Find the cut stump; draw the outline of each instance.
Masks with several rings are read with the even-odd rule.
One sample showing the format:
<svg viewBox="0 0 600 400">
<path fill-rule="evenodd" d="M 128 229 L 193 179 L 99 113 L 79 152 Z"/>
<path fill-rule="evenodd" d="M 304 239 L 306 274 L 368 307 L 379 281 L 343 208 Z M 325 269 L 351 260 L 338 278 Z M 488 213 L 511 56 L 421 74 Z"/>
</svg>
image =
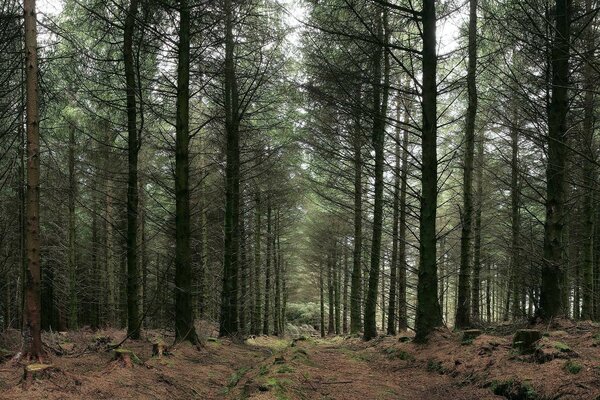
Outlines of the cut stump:
<svg viewBox="0 0 600 400">
<path fill-rule="evenodd" d="M 132 368 L 133 364 L 132 360 L 135 356 L 133 352 L 130 350 L 118 348 L 114 350 L 114 361 L 120 364 L 122 367 L 127 368 Z"/>
<path fill-rule="evenodd" d="M 153 357 L 162 358 L 162 356 L 168 354 L 168 347 L 164 344 L 165 343 L 161 341 L 159 342 L 153 343 L 153 348 L 152 353 Z"/>
<path fill-rule="evenodd" d="M 24 366 L 23 383 L 24 387 L 28 388 L 31 383 L 35 380 L 39 380 L 48 378 L 50 373 L 54 368 L 54 366 L 50 364 L 35 363 Z"/>
<path fill-rule="evenodd" d="M 531 354 L 535 352 L 536 348 L 536 343 L 542 338 L 542 334 L 539 330 L 529 329 L 523 329 L 517 331 L 514 336 L 513 341 L 513 348 L 517 350 L 521 354 Z"/>
</svg>

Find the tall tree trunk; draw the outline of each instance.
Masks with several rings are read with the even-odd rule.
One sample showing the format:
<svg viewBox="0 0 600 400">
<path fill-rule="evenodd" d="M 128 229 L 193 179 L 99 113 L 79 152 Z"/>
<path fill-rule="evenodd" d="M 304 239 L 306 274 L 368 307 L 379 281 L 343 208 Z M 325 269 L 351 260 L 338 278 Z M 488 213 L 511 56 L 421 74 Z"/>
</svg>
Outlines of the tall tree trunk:
<svg viewBox="0 0 600 400">
<path fill-rule="evenodd" d="M 519 158 L 519 142 L 518 127 L 512 126 L 511 129 L 511 176 L 511 238 L 511 274 L 513 281 L 513 317 L 516 318 L 522 315 L 520 307 L 518 292 L 521 283 L 520 274 L 520 202 L 519 175 L 518 156 Z"/>
<path fill-rule="evenodd" d="M 76 184 L 75 167 L 75 148 L 76 144 L 75 135 L 75 127 L 72 122 L 69 126 L 69 140 L 68 159 L 69 181 L 69 186 L 68 207 L 69 211 L 68 218 L 68 259 L 69 293 L 69 329 L 73 330 L 77 329 L 78 325 L 77 285 L 76 256 L 76 232 L 75 211 L 76 192 L 77 188 Z"/>
<path fill-rule="evenodd" d="M 175 293 L 175 342 L 189 341 L 193 344 L 198 343 L 198 338 L 195 330 L 192 289 L 192 267 L 191 246 L 189 168 L 189 101 L 190 33 L 190 8 L 187 0 L 180 0 L 179 7 L 179 40 L 177 78 L 176 131 L 176 155 L 175 178 L 176 210 Z"/>
<path fill-rule="evenodd" d="M 420 214 L 420 258 L 418 274 L 417 297 L 417 308 L 415 326 L 417 343 L 426 341 L 428 334 L 436 327 L 442 325 L 442 317 L 437 295 L 436 215 L 437 205 L 437 97 L 436 71 L 437 67 L 436 42 L 436 23 L 435 0 L 424 0 L 422 15 L 423 36 L 422 110 L 422 153 L 421 174 L 422 188 Z"/>
<path fill-rule="evenodd" d="M 439 241 L 439 249 L 440 253 L 439 262 L 439 271 L 440 279 L 439 277 L 438 299 L 442 312 L 442 317 L 444 321 L 448 321 L 447 308 L 448 307 L 444 308 L 445 301 L 447 305 L 446 286 L 449 281 L 449 278 L 446 269 L 446 237 L 442 236 Z"/>
<path fill-rule="evenodd" d="M 239 259 L 240 267 L 240 280 L 238 278 L 240 295 L 239 298 L 239 329 L 242 334 L 247 334 L 248 299 L 248 285 L 249 279 L 247 253 L 247 239 L 246 241 L 247 233 L 246 234 L 247 227 L 245 221 L 245 211 L 243 196 L 243 189 L 240 195 L 241 206 L 240 207 L 239 232 L 240 238 L 240 247 L 239 245 L 240 253 Z"/>
<path fill-rule="evenodd" d="M 475 135 L 475 123 L 477 112 L 476 66 L 477 60 L 477 0 L 470 0 L 470 8 L 468 38 L 468 64 L 467 79 L 468 105 L 466 117 L 464 165 L 463 174 L 463 207 L 461 241 L 461 253 L 458 292 L 458 300 L 455 323 L 456 328 L 464 328 L 470 326 L 470 311 L 471 248 L 473 213 L 473 182 Z"/>
<path fill-rule="evenodd" d="M 485 134 L 481 132 L 478 143 L 477 154 L 477 170 L 476 205 L 474 221 L 474 233 L 475 231 L 474 244 L 473 277 L 471 298 L 472 316 L 475 321 L 480 320 L 481 298 L 480 289 L 481 291 L 481 274 L 482 268 L 481 264 L 482 220 L 483 194 L 483 179 L 484 157 L 484 152 Z"/>
<path fill-rule="evenodd" d="M 348 295 L 350 273 L 349 268 L 348 245 L 345 238 L 343 249 L 343 267 L 344 269 L 342 297 L 343 305 L 342 326 L 342 330 L 343 334 L 348 334 L 348 316 L 349 312 Z"/>
<path fill-rule="evenodd" d="M 355 118 L 353 130 L 353 156 L 354 178 L 354 202 L 353 209 L 354 215 L 353 264 L 351 277 L 350 310 L 350 333 L 357 334 L 361 331 L 362 327 L 361 307 L 362 303 L 362 203 L 363 199 L 362 192 L 362 171 L 363 167 L 362 152 L 362 147 L 361 116 L 360 112 L 362 104 L 361 97 L 361 85 L 357 85 L 357 94 L 355 98 Z"/>
<path fill-rule="evenodd" d="M 272 239 L 272 211 L 270 198 L 269 196 L 267 207 L 267 242 L 265 258 L 266 258 L 265 273 L 265 282 L 264 309 L 263 330 L 263 334 L 268 335 L 270 334 L 269 328 L 270 310 L 271 282 L 271 265 Z"/>
<path fill-rule="evenodd" d="M 280 268 L 281 268 L 279 256 L 279 246 L 277 245 L 279 241 L 280 217 L 278 208 L 276 213 L 273 240 L 273 257 L 274 277 L 275 283 L 274 310 L 273 314 L 274 324 L 274 334 L 278 336 L 280 335 L 280 323 L 281 301 L 281 281 Z"/>
<path fill-rule="evenodd" d="M 379 45 L 375 48 L 372 60 L 374 69 L 373 78 L 373 118 L 372 143 L 375 154 L 374 199 L 373 220 L 373 230 L 371 246 L 371 257 L 367 296 L 365 304 L 364 339 L 369 340 L 377 336 L 376 314 L 380 268 L 381 250 L 381 244 L 383 225 L 384 148 L 385 136 L 385 126 L 389 88 L 389 71 L 390 67 L 389 54 L 384 45 Z M 377 15 L 376 21 L 378 38 L 380 43 L 387 44 L 389 37 L 389 30 L 387 24 L 387 11 L 385 10 L 382 18 L 380 10 L 376 9 Z M 382 74 L 382 59 L 383 58 L 384 70 Z M 384 79 L 382 88 L 382 75 Z"/>
<path fill-rule="evenodd" d="M 255 221 L 254 240 L 254 303 L 252 319 L 252 334 L 257 335 L 260 333 L 262 311 L 261 306 L 262 302 L 260 281 L 261 273 L 261 230 L 262 226 L 261 219 L 261 209 L 260 192 L 257 192 L 255 199 Z"/>
<path fill-rule="evenodd" d="M 226 174 L 225 235 L 223 286 L 222 294 L 220 335 L 231 335 L 238 332 L 238 315 L 237 293 L 239 246 L 240 163 L 239 126 L 239 105 L 234 56 L 233 17 L 232 0 L 224 0 L 225 22 L 225 126 L 227 138 L 226 161 Z"/>
<path fill-rule="evenodd" d="M 341 298 L 340 271 L 338 263 L 338 253 L 337 242 L 333 253 L 333 278 L 335 293 L 334 292 L 335 318 L 335 333 L 340 335 L 341 331 Z"/>
<path fill-rule="evenodd" d="M 136 85 L 135 66 L 133 48 L 133 44 L 136 21 L 138 10 L 138 0 L 130 0 L 125 21 L 123 53 L 126 84 L 128 144 L 128 172 L 127 195 L 127 326 L 128 336 L 132 339 L 140 339 L 138 271 L 137 252 L 137 235 L 138 229 L 137 225 L 138 209 L 138 164 L 139 142 L 137 124 Z"/>
<path fill-rule="evenodd" d="M 330 252 L 327 257 L 327 276 L 328 298 L 328 325 L 327 334 L 331 335 L 335 334 L 334 316 L 335 312 L 334 307 L 334 295 L 333 274 L 333 270 L 335 263 L 335 261 L 332 256 L 332 252 Z"/>
<path fill-rule="evenodd" d="M 400 147 L 400 131 L 401 103 L 399 95 L 396 104 L 396 121 L 397 125 L 395 131 L 395 155 L 393 201 L 392 236 L 392 251 L 390 269 L 390 283 L 388 303 L 388 314 L 387 335 L 396 335 L 396 303 L 397 281 L 399 273 L 398 252 L 398 245 L 400 201 L 401 162 Z"/>
<path fill-rule="evenodd" d="M 595 157 L 593 136 L 594 132 L 594 78 L 594 68 L 592 64 L 594 57 L 595 46 L 594 42 L 593 21 L 590 21 L 587 26 L 586 45 L 586 53 L 584 69 L 584 109 L 583 132 L 584 147 L 583 168 L 583 189 L 584 193 L 583 204 L 583 255 L 582 259 L 583 279 L 583 290 L 582 319 L 592 319 L 594 312 L 594 278 L 593 255 L 594 233 L 594 196 L 595 176 L 594 165 Z M 585 0 L 586 15 L 592 15 L 592 0 Z"/>
<path fill-rule="evenodd" d="M 319 279 L 320 301 L 320 333 L 321 337 L 325 337 L 325 310 L 324 287 L 323 266 L 322 262 L 319 262 Z"/>
<path fill-rule="evenodd" d="M 406 247 L 407 237 L 407 191 L 409 166 L 408 162 L 409 150 L 409 134 L 408 129 L 404 129 L 402 140 L 402 159 L 401 176 L 399 205 L 400 209 L 399 214 L 398 260 L 399 264 L 398 279 L 398 325 L 400 331 L 405 331 L 408 327 L 407 302 L 407 272 L 408 268 Z M 409 117 L 410 111 L 408 103 L 405 108 L 404 119 L 405 126 L 409 121 Z"/>
<path fill-rule="evenodd" d="M 27 145 L 27 194 L 26 198 L 27 206 L 26 211 L 27 221 L 26 240 L 27 262 L 27 270 L 25 276 L 25 315 L 23 327 L 24 348 L 30 358 L 41 359 L 42 355 L 41 326 L 41 280 L 40 257 L 40 225 L 39 221 L 40 197 L 39 193 L 40 179 L 39 117 L 38 69 L 37 46 L 37 34 L 35 0 L 24 0 L 24 8 L 26 72 L 26 123 Z"/>
<path fill-rule="evenodd" d="M 567 306 L 564 302 L 564 285 L 565 275 L 562 256 L 564 250 L 563 236 L 567 147 L 565 143 L 567 130 L 567 115 L 569 108 L 568 86 L 569 82 L 569 57 L 571 10 L 571 0 L 556 0 L 556 19 L 555 32 L 551 55 L 552 73 L 552 95 L 548 113 L 548 153 L 546 177 L 546 219 L 544 227 L 544 260 L 542 268 L 542 280 L 540 306 L 540 316 L 545 319 L 566 314 Z"/>
</svg>

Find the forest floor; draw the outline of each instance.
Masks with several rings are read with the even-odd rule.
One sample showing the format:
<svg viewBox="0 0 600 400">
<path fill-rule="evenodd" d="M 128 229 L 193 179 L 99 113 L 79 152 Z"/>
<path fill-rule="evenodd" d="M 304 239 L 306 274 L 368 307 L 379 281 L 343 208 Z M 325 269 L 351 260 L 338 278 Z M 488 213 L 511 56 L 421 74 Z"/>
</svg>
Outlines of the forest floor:
<svg viewBox="0 0 600 400">
<path fill-rule="evenodd" d="M 381 337 L 368 343 L 354 337 L 334 337 L 323 339 L 309 336 L 296 338 L 255 337 L 239 343 L 205 336 L 202 346 L 197 348 L 188 344 L 178 345 L 160 358 L 152 356 L 152 343 L 163 337 L 166 343 L 173 339 L 163 332 L 148 331 L 144 340 L 124 342 L 123 347 L 135 352 L 131 369 L 114 360 L 114 352 L 107 351 L 109 343 L 118 343 L 124 338 L 125 332 L 112 330 L 94 332 L 83 330 L 75 332 L 43 334 L 53 369 L 27 385 L 22 381 L 23 367 L 10 361 L 10 356 L 18 350 L 18 332 L 6 332 L 0 339 L 0 355 L 5 354 L 5 361 L 0 366 L 0 399 L 310 399 L 338 399 L 342 400 L 395 399 L 459 400 L 474 399 L 600 399 L 600 325 L 563 321 L 553 326 L 537 326 L 544 334 L 534 355 L 518 355 L 512 348 L 512 327 L 497 327 L 472 340 L 463 341 L 461 334 L 443 330 L 437 331 L 426 346 L 410 342 L 410 336 Z"/>
</svg>

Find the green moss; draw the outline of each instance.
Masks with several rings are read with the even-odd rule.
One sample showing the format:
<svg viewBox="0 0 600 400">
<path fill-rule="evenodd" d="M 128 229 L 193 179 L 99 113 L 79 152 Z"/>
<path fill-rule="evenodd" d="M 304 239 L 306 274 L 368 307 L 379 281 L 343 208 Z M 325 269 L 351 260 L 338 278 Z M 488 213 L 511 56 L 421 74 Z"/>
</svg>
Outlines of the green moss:
<svg viewBox="0 0 600 400">
<path fill-rule="evenodd" d="M 540 398 L 531 385 L 527 383 L 523 383 L 510 379 L 505 380 L 495 380 L 491 382 L 490 387 L 491 391 L 496 395 L 502 396 L 508 399 L 515 400 L 539 400 Z"/>
<path fill-rule="evenodd" d="M 556 341 L 556 342 L 553 343 L 554 348 L 560 351 L 561 352 L 570 352 L 571 350 L 571 348 L 566 344 L 565 343 Z"/>
<path fill-rule="evenodd" d="M 580 364 L 574 361 L 569 360 L 564 364 L 563 369 L 569 373 L 573 374 L 577 374 L 582 371 L 583 366 Z"/>
</svg>

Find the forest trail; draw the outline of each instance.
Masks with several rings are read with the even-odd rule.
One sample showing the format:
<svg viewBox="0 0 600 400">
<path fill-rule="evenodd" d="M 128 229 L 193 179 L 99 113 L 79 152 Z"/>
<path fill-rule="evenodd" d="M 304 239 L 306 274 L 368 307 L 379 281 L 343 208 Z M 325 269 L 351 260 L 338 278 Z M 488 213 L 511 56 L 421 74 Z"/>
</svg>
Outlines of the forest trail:
<svg viewBox="0 0 600 400">
<path fill-rule="evenodd" d="M 433 400 L 452 399 L 456 400 L 469 399 L 502 399 L 486 389 L 461 385 L 456 379 L 428 370 L 421 364 L 409 360 L 402 361 L 392 359 L 375 343 L 371 346 L 355 339 L 345 339 L 337 337 L 326 339 L 310 339 L 297 341 L 263 362 L 259 367 L 250 372 L 240 381 L 238 390 L 232 393 L 232 399 L 244 398 L 253 399 L 337 399 L 341 400 L 392 399 L 429 399 Z"/>
<path fill-rule="evenodd" d="M 587 323 L 557 326 L 546 330 L 535 355 L 518 355 L 512 348 L 512 326 L 506 332 L 497 330 L 468 341 L 463 340 L 461 334 L 443 330 L 437 331 L 426 346 L 412 343 L 410 336 L 381 336 L 369 342 L 350 336 L 321 338 L 309 335 L 283 338 L 260 336 L 238 341 L 215 337 L 214 329 L 203 329 L 202 344 L 199 348 L 186 344 L 179 345 L 160 358 L 152 356 L 152 343 L 161 338 L 167 344 L 173 341 L 166 331 L 148 331 L 142 341 L 125 341 L 123 347 L 134 352 L 133 368 L 126 368 L 114 359 L 114 353 L 108 347 L 109 342 L 118 343 L 124 338 L 125 331 L 111 330 L 97 332 L 83 331 L 44 334 L 44 344 L 51 355 L 48 360 L 54 367 L 49 373 L 25 388 L 22 381 L 23 368 L 9 362 L 9 354 L 18 351 L 19 336 L 17 331 L 12 331 L 12 342 L 6 334 L 0 337 L 0 355 L 7 361 L 0 365 L 0 399 L 172 399 L 343 400 L 442 400 L 501 399 L 532 400 L 555 399 L 597 399 L 600 394 L 600 336 L 596 325 Z"/>
</svg>

